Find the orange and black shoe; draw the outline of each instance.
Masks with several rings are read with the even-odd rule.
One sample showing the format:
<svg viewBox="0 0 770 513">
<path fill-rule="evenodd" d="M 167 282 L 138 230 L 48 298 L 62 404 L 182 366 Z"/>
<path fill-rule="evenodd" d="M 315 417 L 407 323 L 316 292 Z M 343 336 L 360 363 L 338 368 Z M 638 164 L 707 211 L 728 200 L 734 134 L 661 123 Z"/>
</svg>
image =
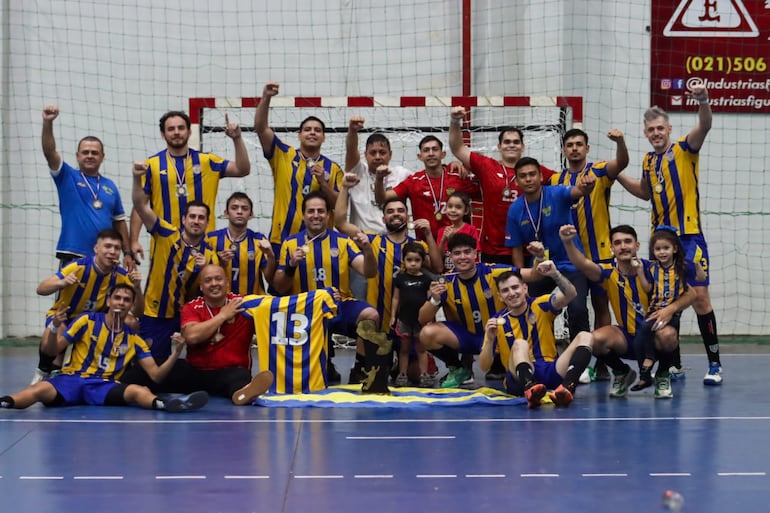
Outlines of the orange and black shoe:
<svg viewBox="0 0 770 513">
<path fill-rule="evenodd" d="M 541 404 L 541 402 L 546 393 L 546 388 L 543 384 L 537 383 L 524 390 L 524 395 L 528 402 L 528 408 L 533 409 L 538 408 Z"/>
<path fill-rule="evenodd" d="M 549 396 L 554 405 L 558 407 L 568 407 L 573 400 L 573 395 L 570 390 L 563 386 L 564 385 L 559 385 L 554 391 L 549 394 Z"/>
</svg>

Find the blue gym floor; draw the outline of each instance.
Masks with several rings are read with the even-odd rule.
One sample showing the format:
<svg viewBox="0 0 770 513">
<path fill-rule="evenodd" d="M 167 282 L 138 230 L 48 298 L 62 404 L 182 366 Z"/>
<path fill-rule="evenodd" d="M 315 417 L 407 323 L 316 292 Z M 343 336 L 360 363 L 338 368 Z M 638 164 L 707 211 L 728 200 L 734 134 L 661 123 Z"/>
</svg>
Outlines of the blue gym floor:
<svg viewBox="0 0 770 513">
<path fill-rule="evenodd" d="M 0 411 L 0 513 L 89 512 L 290 512 L 371 513 L 386 512 L 445 513 L 494 512 L 647 512 L 660 510 L 663 490 L 674 489 L 685 497 L 684 512 L 770 512 L 770 398 L 767 384 L 768 354 L 723 354 L 724 386 L 703 387 L 706 359 L 701 352 L 683 357 L 688 379 L 674 384 L 674 400 L 653 400 L 651 388 L 623 399 L 609 399 L 607 382 L 581 386 L 570 409 L 547 406 L 532 412 L 524 406 L 440 407 L 416 410 L 233 407 L 226 399 L 213 399 L 202 411 L 177 415 L 131 408 L 81 407 L 50 409 L 37 405 L 25 411 Z M 0 348 L 0 394 L 17 391 L 29 382 L 36 360 L 35 348 Z M 346 369 L 350 355 L 338 356 L 338 367 Z"/>
</svg>

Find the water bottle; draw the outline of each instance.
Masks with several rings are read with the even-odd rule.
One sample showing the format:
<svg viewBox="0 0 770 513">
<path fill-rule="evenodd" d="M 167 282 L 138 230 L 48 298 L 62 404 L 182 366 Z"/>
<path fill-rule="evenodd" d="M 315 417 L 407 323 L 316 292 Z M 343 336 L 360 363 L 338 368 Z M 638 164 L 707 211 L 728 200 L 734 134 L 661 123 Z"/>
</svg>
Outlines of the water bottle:
<svg viewBox="0 0 770 513">
<path fill-rule="evenodd" d="M 671 490 L 666 490 L 663 495 L 663 505 L 668 509 L 675 512 L 680 512 L 684 505 L 684 497 L 679 493 L 675 491 Z"/>
</svg>

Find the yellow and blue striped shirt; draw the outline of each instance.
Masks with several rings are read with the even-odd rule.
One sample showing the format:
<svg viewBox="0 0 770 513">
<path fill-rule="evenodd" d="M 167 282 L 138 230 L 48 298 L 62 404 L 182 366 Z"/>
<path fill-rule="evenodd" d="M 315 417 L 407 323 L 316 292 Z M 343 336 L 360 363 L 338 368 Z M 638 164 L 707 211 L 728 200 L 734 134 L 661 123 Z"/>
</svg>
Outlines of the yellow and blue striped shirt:
<svg viewBox="0 0 770 513">
<path fill-rule="evenodd" d="M 148 170 L 143 180 L 144 193 L 150 198 L 150 206 L 157 216 L 174 226 L 181 227 L 181 221 L 188 201 L 198 200 L 209 206 L 213 214 L 220 178 L 224 176 L 229 161 L 211 153 L 203 153 L 190 147 L 187 156 L 175 157 L 169 154 L 168 150 L 163 150 L 147 159 Z M 181 196 L 177 194 L 178 176 L 182 177 L 186 194 Z M 216 227 L 214 214 L 209 217 L 208 231 L 213 231 Z"/>
<path fill-rule="evenodd" d="M 222 266 L 231 277 L 231 292 L 241 295 L 256 294 L 260 295 L 265 294 L 265 289 L 262 271 L 267 264 L 267 259 L 259 245 L 259 240 L 266 240 L 265 236 L 261 233 L 248 229 L 244 238 L 236 243 L 230 241 L 228 229 L 226 228 L 207 233 L 207 243 L 217 253 L 224 250 L 234 249 L 235 253 L 232 260 L 226 264 L 222 261 Z"/>
<path fill-rule="evenodd" d="M 124 325 L 122 331 L 114 334 L 106 323 L 106 314 L 98 312 L 86 312 L 74 319 L 63 335 L 66 340 L 73 345 L 72 350 L 62 368 L 62 373 L 68 375 L 76 375 L 82 377 L 98 377 L 108 380 L 118 380 L 128 364 L 135 356 L 140 359 L 151 357 L 151 352 L 144 340 L 135 333 L 129 327 Z"/>
<path fill-rule="evenodd" d="M 46 316 L 51 318 L 61 307 L 69 307 L 68 316 L 72 318 L 79 313 L 101 311 L 105 309 L 107 293 L 117 284 L 125 284 L 134 287 L 125 268 L 117 266 L 108 274 L 101 274 L 94 262 L 94 256 L 89 256 L 69 263 L 57 272 L 56 276 L 62 279 L 66 276 L 73 273 L 79 278 L 79 282 L 60 290 L 52 308 L 48 310 Z"/>
<path fill-rule="evenodd" d="M 446 277 L 447 292 L 442 297 L 444 310 L 447 320 L 459 322 L 472 334 L 482 334 L 487 320 L 504 307 L 503 302 L 499 299 L 497 287 L 493 279 L 504 272 L 516 269 L 512 266 L 494 264 L 476 263 L 477 272 L 472 278 L 465 280 L 457 275 Z"/>
<path fill-rule="evenodd" d="M 571 212 L 573 225 L 577 228 L 584 251 L 587 257 L 595 262 L 611 260 L 613 256 L 610 247 L 610 231 L 611 227 L 609 207 L 611 188 L 615 181 L 607 175 L 607 162 L 603 161 L 595 163 L 588 163 L 583 172 L 572 173 L 565 168 L 560 174 L 551 176 L 551 185 L 561 185 L 576 186 L 580 177 L 589 172 L 596 176 L 596 183 L 594 188 L 588 196 L 581 197 L 572 207 Z"/>
<path fill-rule="evenodd" d="M 498 334 L 493 351 L 500 353 L 500 358 L 507 369 L 511 351 L 515 339 L 522 339 L 527 341 L 529 345 L 529 356 L 531 361 L 542 361 L 551 362 L 556 360 L 558 356 L 554 331 L 554 321 L 561 311 L 554 308 L 551 303 L 552 294 L 548 294 L 533 298 L 527 298 L 528 307 L 526 311 L 520 315 L 506 314 L 507 308 L 495 314 L 504 320 L 504 324 L 498 327 Z M 516 369 L 509 369 L 512 373 Z"/>
<path fill-rule="evenodd" d="M 270 148 L 265 150 L 264 155 L 271 166 L 275 188 L 271 231 L 269 236 L 272 244 L 280 244 L 290 236 L 297 233 L 304 228 L 302 212 L 302 204 L 304 195 L 321 187 L 306 164 L 306 161 L 295 148 L 282 142 L 276 135 Z M 340 190 L 343 174 L 341 167 L 326 156 L 321 155 L 316 163 L 324 168 L 325 174 L 330 186 L 336 191 Z M 333 219 L 330 215 L 329 228 L 333 228 Z"/>
<path fill-rule="evenodd" d="M 689 147 L 685 136 L 676 141 L 662 154 L 651 152 L 644 157 L 643 164 L 642 180 L 649 189 L 652 204 L 651 219 L 652 228 L 662 225 L 668 225 L 677 228 L 679 236 L 703 233 L 700 218 L 699 175 L 699 155 Z"/>
<path fill-rule="evenodd" d="M 253 320 L 256 334 L 260 371 L 269 370 L 274 374 L 274 380 L 269 392 L 282 394 L 287 393 L 307 393 L 325 389 L 327 384 L 328 340 L 328 323 L 337 313 L 337 307 L 329 290 L 320 289 L 310 292 L 287 296 L 246 296 L 242 305 L 245 316 Z"/>
<path fill-rule="evenodd" d="M 638 275 L 630 276 L 623 275 L 619 270 L 616 263 L 604 263 L 598 264 L 602 271 L 600 282 L 601 287 L 605 289 L 616 320 L 620 328 L 624 330 L 631 338 L 635 335 L 637 325 L 643 321 L 649 304 L 649 295 L 644 290 Z M 649 266 L 649 262 L 642 260 L 645 271 Z"/>
<path fill-rule="evenodd" d="M 150 231 L 154 245 L 154 249 L 147 278 L 144 315 L 155 318 L 173 318 L 181 313 L 184 303 L 198 296 L 199 288 L 198 278 L 200 269 L 195 262 L 195 256 L 199 253 L 204 253 L 206 263 L 218 263 L 218 257 L 211 247 L 204 240 L 197 246 L 189 246 L 182 240 L 181 231 L 159 217 Z"/>
<path fill-rule="evenodd" d="M 341 296 L 345 299 L 352 298 L 349 284 L 350 264 L 357 256 L 362 255 L 361 251 L 355 242 L 346 235 L 336 231 L 327 229 L 325 234 L 310 242 L 311 237 L 304 230 L 284 241 L 281 247 L 278 268 L 285 271 L 290 261 L 290 256 L 293 251 L 304 245 L 308 246 L 305 259 L 298 264 L 289 293 L 294 294 L 324 288 L 334 287 L 340 291 Z"/>
</svg>

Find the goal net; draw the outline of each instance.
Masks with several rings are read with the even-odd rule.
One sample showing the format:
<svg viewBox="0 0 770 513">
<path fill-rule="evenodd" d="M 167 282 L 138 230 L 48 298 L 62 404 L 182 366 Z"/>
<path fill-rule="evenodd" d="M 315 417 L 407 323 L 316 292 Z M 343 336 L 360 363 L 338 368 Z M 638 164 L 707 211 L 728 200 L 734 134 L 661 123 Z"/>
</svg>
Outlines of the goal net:
<svg viewBox="0 0 770 513">
<path fill-rule="evenodd" d="M 566 129 L 582 125 L 582 99 L 578 97 L 498 97 L 494 98 L 460 97 L 343 97 L 314 98 L 276 96 L 271 102 L 270 126 L 287 143 L 296 146 L 298 142 L 296 136 L 300 122 L 309 115 L 317 116 L 326 123 L 327 135 L 321 152 L 344 167 L 346 137 L 349 118 L 361 115 L 365 120 L 365 128 L 359 135 L 359 148 L 362 154 L 366 137 L 373 132 L 384 133 L 390 140 L 393 153 L 392 164 L 401 165 L 414 172 L 424 168 L 417 158 L 419 140 L 431 133 L 441 140 L 447 153 L 446 163 L 454 159 L 448 146 L 448 131 L 451 107 L 461 105 L 470 109 L 470 123 L 465 127 L 467 140 L 472 150 L 492 156 L 497 154 L 498 134 L 502 129 L 514 127 L 523 130 L 527 155 L 535 157 L 548 167 L 561 168 L 561 138 Z M 274 189 L 268 164 L 252 125 L 258 98 L 228 99 L 193 98 L 189 100 L 193 131 L 190 143 L 203 151 L 223 155 L 231 154 L 232 142 L 224 133 L 226 115 L 240 122 L 252 162 L 251 176 L 244 180 L 226 180 L 221 182 L 216 209 L 217 216 L 224 211 L 226 198 L 235 190 L 249 194 L 255 205 L 253 229 L 267 233 L 270 227 Z M 480 210 L 477 205 L 474 209 L 474 222 L 480 222 Z"/>
</svg>

